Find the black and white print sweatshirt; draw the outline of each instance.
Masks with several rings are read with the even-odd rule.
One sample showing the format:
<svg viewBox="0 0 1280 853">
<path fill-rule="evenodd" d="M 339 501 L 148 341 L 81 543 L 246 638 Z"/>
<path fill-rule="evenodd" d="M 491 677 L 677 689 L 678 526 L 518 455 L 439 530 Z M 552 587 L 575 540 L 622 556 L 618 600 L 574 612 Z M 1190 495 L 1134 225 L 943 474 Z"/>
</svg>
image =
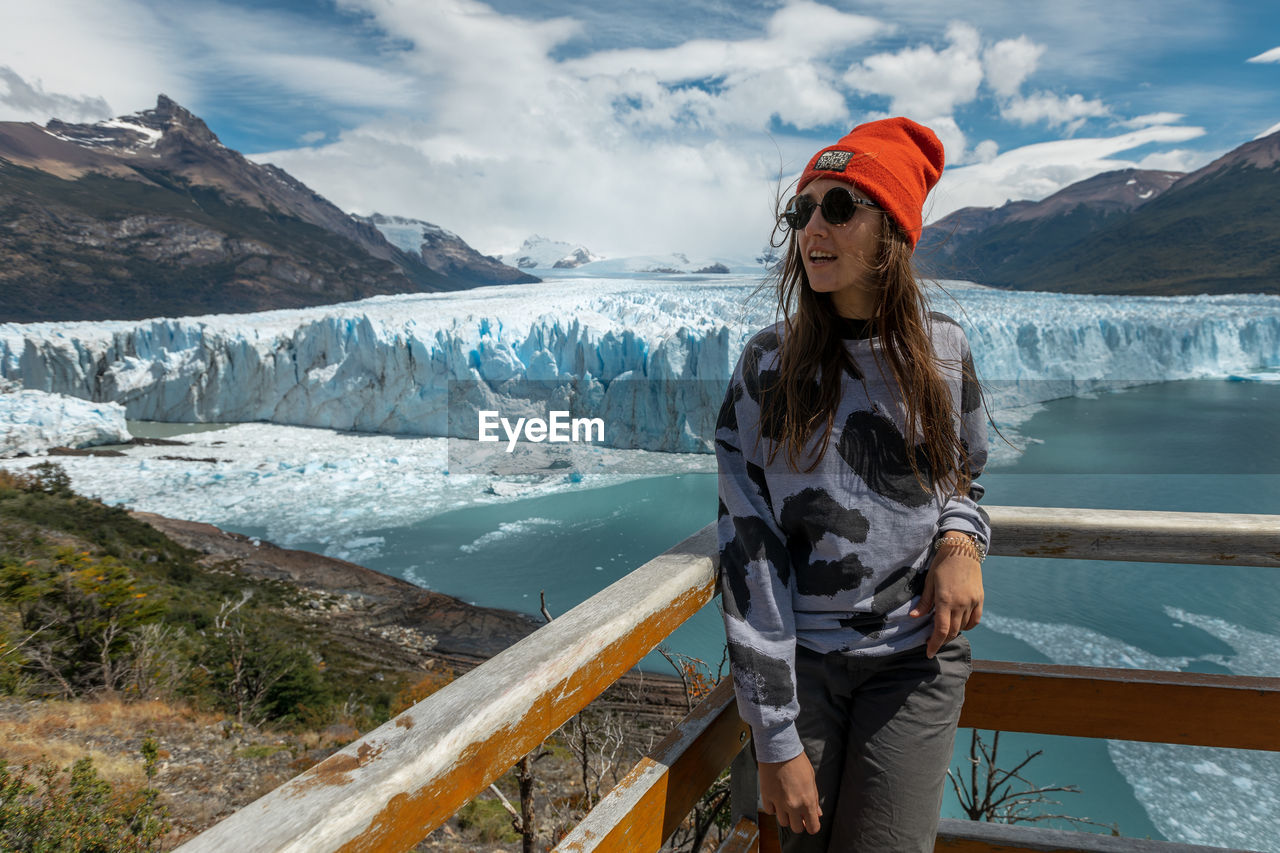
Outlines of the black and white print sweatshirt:
<svg viewBox="0 0 1280 853">
<path fill-rule="evenodd" d="M 757 760 L 771 762 L 788 760 L 803 751 L 796 729 L 795 644 L 819 653 L 838 652 L 851 655 L 884 655 L 925 644 L 932 630 L 932 613 L 913 619 L 908 614 L 920 597 L 938 533 L 962 530 L 989 545 L 990 529 L 986 514 L 977 504 L 984 490 L 976 481 L 987 458 L 986 420 L 977 383 L 962 377 L 973 376 L 970 350 L 961 326 L 944 314 L 930 313 L 927 322 L 934 349 L 953 400 L 957 427 L 969 454 L 972 483 L 967 493 L 943 499 L 920 486 L 906 456 L 914 451 L 921 471 L 927 470 L 920 446 L 904 439 L 905 414 L 896 382 L 886 362 L 882 370 L 872 354 L 879 343 L 859 320 L 844 322 L 844 342 L 861 376 L 845 375 L 827 452 L 811 472 L 803 472 L 821 445 L 821 435 L 812 437 L 797 472 L 788 465 L 783 448 L 767 463 L 769 448 L 780 436 L 761 435 L 761 399 L 777 378 L 781 323 L 760 331 L 747 343 L 734 371 L 716 426 L 715 439 L 719 476 L 718 534 L 722 599 L 730 660 L 740 713 L 753 730 Z"/>
</svg>

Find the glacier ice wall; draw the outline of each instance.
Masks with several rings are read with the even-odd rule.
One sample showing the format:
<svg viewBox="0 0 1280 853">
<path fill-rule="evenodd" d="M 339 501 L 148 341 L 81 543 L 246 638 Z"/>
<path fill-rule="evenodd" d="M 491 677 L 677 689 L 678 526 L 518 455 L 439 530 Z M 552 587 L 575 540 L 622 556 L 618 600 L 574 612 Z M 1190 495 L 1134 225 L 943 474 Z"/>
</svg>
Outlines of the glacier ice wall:
<svg viewBox="0 0 1280 853">
<path fill-rule="evenodd" d="M 0 457 L 40 454 L 53 447 L 83 448 L 96 445 L 128 442 L 131 437 L 127 428 L 124 408 L 113 402 L 96 403 L 81 399 L 34 390 L 16 390 L 0 388 Z"/>
<path fill-rule="evenodd" d="M 769 294 L 755 295 L 756 278 L 718 276 L 714 279 L 576 279 L 448 293 L 383 297 L 323 308 L 127 322 L 0 324 L 0 375 L 33 389 L 123 405 L 131 419 L 183 422 L 269 422 L 391 434 L 475 437 L 478 408 L 495 409 L 514 418 L 561 409 L 605 420 L 607 445 L 673 451 L 706 451 L 730 371 L 750 334 L 774 320 Z M 1150 298 L 1004 292 L 949 282 L 950 295 L 937 294 L 934 306 L 957 318 L 968 329 L 978 368 L 997 408 L 1027 404 L 1108 386 L 1231 374 L 1280 365 L 1280 298 L 1257 295 Z"/>
</svg>

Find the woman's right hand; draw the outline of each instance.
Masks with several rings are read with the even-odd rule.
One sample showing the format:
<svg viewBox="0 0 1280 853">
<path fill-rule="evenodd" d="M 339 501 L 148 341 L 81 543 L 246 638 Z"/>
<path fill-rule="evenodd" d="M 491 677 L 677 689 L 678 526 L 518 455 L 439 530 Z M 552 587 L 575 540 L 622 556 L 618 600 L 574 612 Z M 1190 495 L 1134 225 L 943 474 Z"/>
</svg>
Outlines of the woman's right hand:
<svg viewBox="0 0 1280 853">
<path fill-rule="evenodd" d="M 780 826 L 785 826 L 796 832 L 818 833 L 821 815 L 813 768 L 806 754 L 802 752 L 794 758 L 783 762 L 759 762 L 759 780 L 763 811 L 775 815 Z"/>
</svg>

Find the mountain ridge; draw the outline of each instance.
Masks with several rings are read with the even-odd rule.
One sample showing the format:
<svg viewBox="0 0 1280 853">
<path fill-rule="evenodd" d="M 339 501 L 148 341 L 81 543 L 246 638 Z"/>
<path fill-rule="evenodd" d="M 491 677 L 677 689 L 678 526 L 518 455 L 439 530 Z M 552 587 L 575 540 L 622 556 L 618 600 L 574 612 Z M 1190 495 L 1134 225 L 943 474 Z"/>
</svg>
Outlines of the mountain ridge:
<svg viewBox="0 0 1280 853">
<path fill-rule="evenodd" d="M 210 313 L 235 313 L 330 304 L 386 294 L 467 289 L 476 285 L 534 280 L 453 245 L 446 263 L 427 251 L 407 252 L 390 243 L 374 224 L 354 218 L 277 166 L 254 163 L 223 144 L 201 119 L 162 94 L 153 109 L 91 125 L 52 121 L 44 127 L 31 123 L 0 122 L 0 249 L 10 261 L 0 273 L 0 321 L 28 322 L 98 318 L 125 319 Z"/>
<path fill-rule="evenodd" d="M 968 279 L 1004 288 L 1104 294 L 1177 295 L 1249 292 L 1280 293 L 1280 210 L 1274 198 L 1280 191 L 1280 132 L 1243 144 L 1191 174 L 1145 170 L 1121 170 L 1098 175 L 1069 186 L 1038 202 L 1015 201 L 998 208 L 962 208 L 925 228 L 917 252 L 922 272 L 934 277 Z"/>
</svg>

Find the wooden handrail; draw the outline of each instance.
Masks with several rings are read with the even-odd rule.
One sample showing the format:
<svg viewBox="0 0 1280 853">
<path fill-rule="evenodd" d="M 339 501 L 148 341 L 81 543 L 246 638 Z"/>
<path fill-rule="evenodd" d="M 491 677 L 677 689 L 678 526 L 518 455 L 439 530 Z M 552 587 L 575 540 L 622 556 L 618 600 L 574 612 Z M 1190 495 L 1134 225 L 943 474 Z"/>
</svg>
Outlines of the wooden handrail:
<svg viewBox="0 0 1280 853">
<path fill-rule="evenodd" d="M 1046 734 L 1262 750 L 1280 750 L 1280 678 L 1072 666 L 978 660 L 968 683 L 960 723 L 964 727 Z"/>
<path fill-rule="evenodd" d="M 556 853 L 630 853 L 641 850 L 658 850 L 749 739 L 749 729 L 739 716 L 730 679 L 723 679 L 669 735 L 631 770 L 555 848 Z"/>
<path fill-rule="evenodd" d="M 181 851 L 291 851 L 404 850 L 417 842 L 587 704 L 711 598 L 714 592 L 716 533 L 713 523 L 394 719 L 181 846 Z M 1194 714 L 1173 715 L 1182 722 L 1161 726 L 1159 738 L 1136 737 L 1160 716 L 1114 714 L 1104 706 L 1140 695 L 1185 709 L 1205 701 L 1228 704 L 1235 715 L 1244 707 L 1274 731 L 1278 679 L 1254 679 L 1258 684 L 1229 683 L 1196 674 L 1165 673 L 1153 680 L 1135 671 L 1096 670 L 1087 675 L 1020 664 L 979 665 L 966 707 L 965 725 L 1095 736 L 1210 743 L 1212 727 L 1197 730 Z M 989 507 L 996 555 L 1280 567 L 1280 516 L 1018 507 Z M 1068 721 L 1029 725 L 1018 718 L 1055 719 L 1049 709 L 1089 705 L 1073 692 L 1083 688 L 1098 694 L 1104 707 L 1083 713 L 1089 723 L 1068 732 Z M 1251 745 L 1232 734 L 1209 745 Z M 1182 690 L 1195 690 L 1196 702 L 1168 699 Z M 1252 748 L 1277 749 L 1274 738 L 1262 738 Z"/>
<path fill-rule="evenodd" d="M 1243 566 L 1280 567 L 1280 517 L 1275 515 L 995 506 L 987 508 L 993 530 L 992 555 Z"/>
</svg>

